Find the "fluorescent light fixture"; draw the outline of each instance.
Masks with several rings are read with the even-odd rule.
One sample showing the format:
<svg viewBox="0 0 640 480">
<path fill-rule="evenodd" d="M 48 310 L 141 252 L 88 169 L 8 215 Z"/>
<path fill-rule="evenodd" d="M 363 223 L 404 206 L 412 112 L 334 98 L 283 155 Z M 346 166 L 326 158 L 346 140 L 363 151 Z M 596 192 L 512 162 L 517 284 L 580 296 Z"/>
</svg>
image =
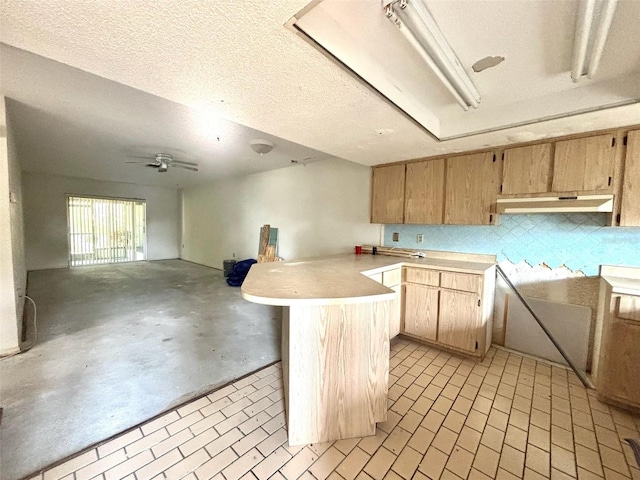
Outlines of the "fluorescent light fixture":
<svg viewBox="0 0 640 480">
<path fill-rule="evenodd" d="M 574 47 L 571 76 L 574 83 L 578 82 L 585 73 L 590 80 L 598 70 L 600 60 L 602 55 L 618 0 L 579 0 L 575 31 Z M 591 46 L 591 53 L 588 64 L 586 63 L 589 46 Z M 597 23 L 597 28 L 594 28 L 594 23 Z"/>
<path fill-rule="evenodd" d="M 461 63 L 427 8 L 421 0 L 395 0 L 390 2 L 383 0 L 383 6 L 386 15 L 400 31 L 404 37 L 436 75 L 439 80 L 451 93 L 465 111 L 469 110 L 469 107 L 478 108 L 481 98 L 477 89 L 469 77 Z"/>
</svg>

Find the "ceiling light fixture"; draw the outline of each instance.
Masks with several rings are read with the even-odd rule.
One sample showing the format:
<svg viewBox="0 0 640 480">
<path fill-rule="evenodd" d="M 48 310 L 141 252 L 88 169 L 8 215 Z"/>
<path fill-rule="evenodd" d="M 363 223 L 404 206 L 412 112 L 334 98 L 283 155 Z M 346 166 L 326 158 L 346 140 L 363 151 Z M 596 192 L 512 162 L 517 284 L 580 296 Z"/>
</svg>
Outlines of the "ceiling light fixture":
<svg viewBox="0 0 640 480">
<path fill-rule="evenodd" d="M 585 73 L 590 80 L 596 73 L 602 55 L 618 0 L 603 0 L 599 2 L 595 0 L 579 0 L 575 31 L 573 59 L 572 63 L 571 78 L 574 83 L 578 82 Z M 588 48 L 591 44 L 591 53 L 588 64 L 586 64 Z M 598 17 L 597 29 L 594 29 L 594 21 Z"/>
<path fill-rule="evenodd" d="M 270 152 L 274 147 L 274 143 L 270 141 L 262 139 L 256 139 L 249 142 L 250 147 L 257 153 L 261 155 L 261 156 Z"/>
<path fill-rule="evenodd" d="M 440 81 L 451 93 L 465 111 L 469 110 L 469 107 L 478 108 L 481 98 L 479 93 L 452 48 L 449 44 L 429 11 L 421 0 L 383 0 L 383 5 L 386 16 L 390 19 L 420 56 L 436 75 Z"/>
</svg>

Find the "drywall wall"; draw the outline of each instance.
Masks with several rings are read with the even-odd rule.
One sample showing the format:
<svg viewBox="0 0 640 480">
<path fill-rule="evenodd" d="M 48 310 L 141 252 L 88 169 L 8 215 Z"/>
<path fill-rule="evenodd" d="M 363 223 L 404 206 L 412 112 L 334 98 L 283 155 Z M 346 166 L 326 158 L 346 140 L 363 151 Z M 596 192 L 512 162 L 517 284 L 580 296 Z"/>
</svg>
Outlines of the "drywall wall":
<svg viewBox="0 0 640 480">
<path fill-rule="evenodd" d="M 379 244 L 382 226 L 369 224 L 370 168 L 333 158 L 325 160 L 247 176 L 234 178 L 183 190 L 183 259 L 221 269 L 223 260 L 235 253 L 237 259 L 256 258 L 258 247 L 260 227 L 265 223 L 279 228 L 279 255 L 287 260 L 338 253 L 352 252 L 354 244 Z"/>
<path fill-rule="evenodd" d="M 0 356 L 16 352 L 19 345 L 19 335 L 21 331 L 24 303 L 24 294 L 26 287 L 26 276 L 23 227 L 23 212 L 21 182 L 21 171 L 14 143 L 10 119 L 5 107 L 5 98 L 0 96 L 0 254 Z"/>
<path fill-rule="evenodd" d="M 179 258 L 179 238 L 180 234 L 178 189 L 174 189 L 85 179 L 27 172 L 23 172 L 26 265 L 28 270 L 59 268 L 68 267 L 68 251 L 66 205 L 66 194 L 146 199 L 147 227 L 147 260 Z"/>
</svg>

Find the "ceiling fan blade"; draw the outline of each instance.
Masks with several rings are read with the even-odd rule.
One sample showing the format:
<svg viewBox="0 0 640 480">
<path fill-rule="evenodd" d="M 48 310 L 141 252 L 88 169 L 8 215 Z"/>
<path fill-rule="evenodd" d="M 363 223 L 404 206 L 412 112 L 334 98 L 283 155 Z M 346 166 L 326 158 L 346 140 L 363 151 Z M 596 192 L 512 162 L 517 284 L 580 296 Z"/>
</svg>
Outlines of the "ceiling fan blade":
<svg viewBox="0 0 640 480">
<path fill-rule="evenodd" d="M 126 158 L 131 158 L 144 159 L 148 161 L 149 161 L 155 158 L 155 154 L 150 154 L 152 155 L 127 155 Z"/>
<path fill-rule="evenodd" d="M 126 161 L 123 163 L 130 164 L 135 164 L 146 163 L 150 160 L 139 160 L 137 161 Z"/>
<path fill-rule="evenodd" d="M 158 164 L 153 164 L 149 163 L 145 165 L 145 167 L 158 168 L 162 165 Z"/>
<path fill-rule="evenodd" d="M 198 165 L 197 163 L 184 161 L 177 160 L 173 159 L 171 163 L 175 165 L 187 165 L 197 167 Z"/>
<path fill-rule="evenodd" d="M 180 165 L 173 163 L 172 162 L 172 166 L 177 168 L 181 168 L 193 171 L 198 171 L 198 168 L 192 167 L 190 166 Z"/>
</svg>

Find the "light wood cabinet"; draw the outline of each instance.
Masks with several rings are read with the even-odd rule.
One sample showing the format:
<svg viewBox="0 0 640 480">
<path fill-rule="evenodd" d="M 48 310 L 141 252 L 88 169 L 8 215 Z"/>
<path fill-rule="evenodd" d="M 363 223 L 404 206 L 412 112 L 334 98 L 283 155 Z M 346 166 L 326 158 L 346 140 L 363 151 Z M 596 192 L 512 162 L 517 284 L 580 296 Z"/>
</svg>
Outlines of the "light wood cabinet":
<svg viewBox="0 0 640 480">
<path fill-rule="evenodd" d="M 489 269 L 483 274 L 446 271 L 414 267 L 404 267 L 405 283 L 403 287 L 403 312 L 402 333 L 416 339 L 477 356 L 484 357 L 490 346 L 494 291 L 495 287 L 495 268 Z"/>
<path fill-rule="evenodd" d="M 394 224 L 401 224 L 404 220 L 405 173 L 405 164 L 399 164 L 390 166 L 378 167 L 373 167 L 372 172 L 371 222 L 371 223 Z"/>
<path fill-rule="evenodd" d="M 478 347 L 478 331 L 480 327 L 481 315 L 481 302 L 477 293 L 445 290 L 443 288 L 440 292 L 438 338 L 440 343 L 466 351 L 475 352 Z"/>
<path fill-rule="evenodd" d="M 389 314 L 389 328 L 390 338 L 393 338 L 398 335 L 401 331 L 402 305 L 402 291 L 401 280 L 402 272 L 401 268 L 396 268 L 394 269 L 374 274 L 368 275 L 371 279 L 388 287 L 398 294 L 394 300 L 390 301 Z"/>
<path fill-rule="evenodd" d="M 404 222 L 408 224 L 442 224 L 444 211 L 445 173 L 445 159 L 440 159 L 432 160 L 406 164 L 406 176 Z"/>
<path fill-rule="evenodd" d="M 552 164 L 551 145 L 549 142 L 544 144 L 540 144 L 507 149 L 504 151 L 503 160 L 502 194 L 521 194 L 542 193 L 549 192 L 551 187 Z"/>
<path fill-rule="evenodd" d="M 439 289 L 417 284 L 408 284 L 404 286 L 404 332 L 408 334 L 417 336 L 423 339 L 435 341 L 437 339 L 438 325 L 438 309 Z"/>
<path fill-rule="evenodd" d="M 635 408 L 640 410 L 640 296 L 617 294 L 611 294 L 611 289 L 605 289 L 606 298 L 603 304 L 605 309 L 602 325 L 602 339 L 600 347 L 600 356 L 597 375 L 597 393 L 602 400 Z"/>
<path fill-rule="evenodd" d="M 613 134 L 574 139 L 556 142 L 555 147 L 552 189 L 553 192 L 569 192 L 592 191 L 613 192 L 613 178 L 615 154 L 615 138 Z"/>
<path fill-rule="evenodd" d="M 627 146 L 624 167 L 624 174 L 622 188 L 622 197 L 620 215 L 620 226 L 640 226 L 640 129 L 627 133 Z"/>
<path fill-rule="evenodd" d="M 498 192 L 498 171 L 493 153 L 487 152 L 475 154 L 448 158 L 446 162 L 446 190 L 444 224 L 456 224 L 475 225 L 489 224 L 493 222 L 492 206 L 496 200 Z"/>
</svg>

